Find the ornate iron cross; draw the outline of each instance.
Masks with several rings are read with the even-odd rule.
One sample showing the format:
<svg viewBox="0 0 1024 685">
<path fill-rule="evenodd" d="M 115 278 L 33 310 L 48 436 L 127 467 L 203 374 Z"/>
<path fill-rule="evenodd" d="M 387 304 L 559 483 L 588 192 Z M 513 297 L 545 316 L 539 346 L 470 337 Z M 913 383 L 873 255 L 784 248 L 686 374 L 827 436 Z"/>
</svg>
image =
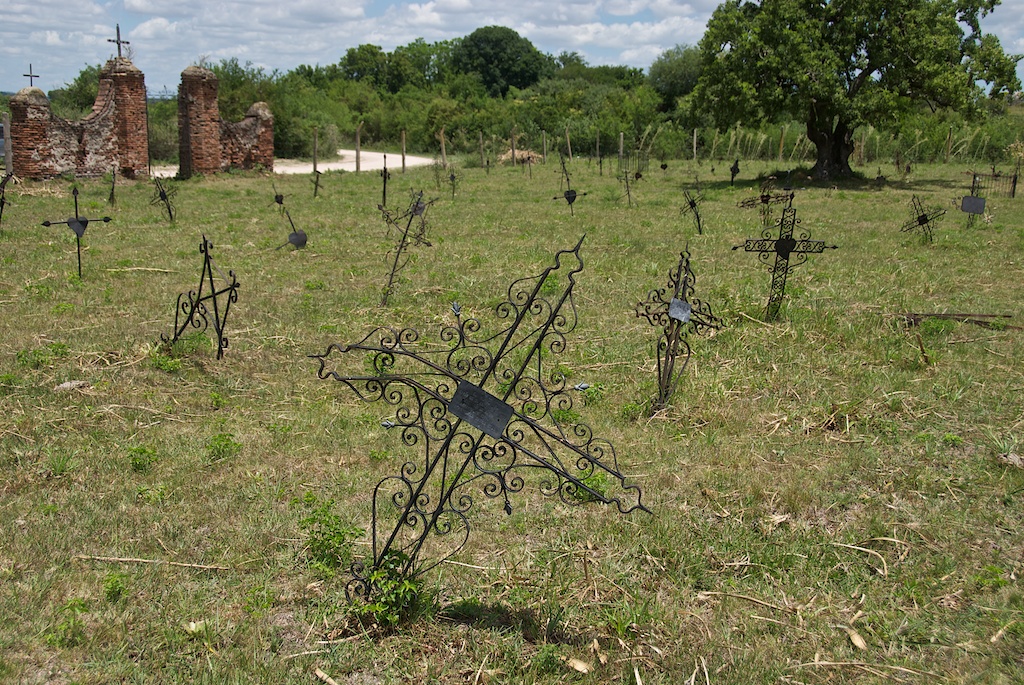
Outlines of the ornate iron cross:
<svg viewBox="0 0 1024 685">
<path fill-rule="evenodd" d="M 81 239 L 90 221 L 100 221 L 107 223 L 111 221 L 111 217 L 103 217 L 100 219 L 90 219 L 80 216 L 78 202 L 79 191 L 77 187 L 72 189 L 72 193 L 74 200 L 75 216 L 63 221 L 54 222 L 48 221 L 41 222 L 43 226 L 48 227 L 52 225 L 65 224 L 75 233 L 76 239 L 78 262 L 78 277 L 82 278 L 81 257 Z"/>
<path fill-rule="evenodd" d="M 397 274 L 405 267 L 409 260 L 408 248 L 412 245 L 432 246 L 425 236 L 427 227 L 426 210 L 434 201 L 423 201 L 423 191 L 414 193 L 409 207 L 405 212 L 398 214 L 387 209 L 383 205 L 378 206 L 387 225 L 389 237 L 397 233 L 397 241 L 385 259 L 391 263 L 388 280 L 383 290 L 379 306 L 384 308 L 394 287 Z M 405 221 L 404 229 L 400 224 Z"/>
<path fill-rule="evenodd" d="M 34 87 L 34 79 L 41 76 L 33 73 L 33 68 L 30 62 L 30 67 L 28 73 L 22 75 L 28 77 L 30 81 L 30 87 Z"/>
<path fill-rule="evenodd" d="M 770 226 L 772 217 L 772 205 L 785 204 L 792 207 L 792 202 L 795 197 L 795 193 L 774 193 L 774 179 L 769 178 L 761 186 L 759 195 L 745 199 L 737 203 L 738 207 L 747 209 L 758 207 L 761 220 L 763 226 Z"/>
<path fill-rule="evenodd" d="M 669 272 L 668 286 L 650 291 L 646 300 L 637 304 L 635 309 L 637 317 L 646 318 L 651 325 L 663 327 L 657 348 L 658 370 L 658 395 L 651 407 L 652 415 L 666 406 L 670 400 L 687 365 L 692 351 L 686 336 L 688 332 L 699 333 L 706 329 L 717 329 L 720 322 L 712 313 L 709 304 L 693 297 L 695 277 L 690 267 L 690 253 L 688 248 L 679 254 L 680 260 L 676 268 Z M 676 371 L 676 363 L 680 354 L 684 355 L 682 366 Z"/>
<path fill-rule="evenodd" d="M 771 229 L 763 230 L 761 239 L 747 239 L 743 245 L 733 246 L 733 251 L 742 248 L 747 252 L 757 252 L 759 261 L 767 266 L 774 256 L 774 262 L 768 269 L 772 276 L 772 280 L 768 302 L 765 312 L 765 320 L 770 322 L 777 318 L 789 272 L 806 261 L 808 254 L 821 253 L 826 249 L 837 249 L 838 245 L 828 246 L 822 241 L 811 241 L 808 232 L 801 232 L 799 239 L 793 237 L 794 230 L 799 221 L 796 217 L 796 210 L 787 206 L 783 211 L 783 217 L 776 223 L 779 227 L 779 236 L 776 240 Z"/>
<path fill-rule="evenodd" d="M 684 197 L 687 203 L 681 208 L 680 213 L 684 216 L 688 214 L 691 215 L 698 234 L 702 234 L 702 218 L 700 212 L 699 205 L 704 199 L 703 195 L 698 189 L 692 194 L 688 191 L 684 191 Z"/>
<path fill-rule="evenodd" d="M 122 40 L 121 37 L 119 25 L 120 24 L 116 24 L 116 39 L 107 39 L 107 42 L 116 43 L 118 52 L 118 58 L 122 58 L 122 45 L 130 45 L 130 41 Z"/>
<path fill-rule="evenodd" d="M 175 308 L 174 335 L 169 339 L 163 334 L 160 338 L 168 345 L 172 345 L 179 340 L 190 326 L 198 332 L 205 332 L 209 327 L 212 308 L 212 321 L 217 337 L 218 350 L 216 359 L 221 359 L 228 344 L 224 331 L 231 304 L 237 302 L 239 285 L 234 272 L 230 270 L 226 276 L 213 261 L 211 253 L 213 245 L 204 234 L 199 250 L 204 258 L 198 289 L 179 294 Z M 218 289 L 215 282 L 215 269 L 226 285 Z"/>
<path fill-rule="evenodd" d="M 395 408 L 394 417 L 381 425 L 400 431 L 403 444 L 421 449 L 421 457 L 404 462 L 399 474 L 382 479 L 374 489 L 371 532 L 372 557 L 353 564 L 346 592 L 349 598 L 372 596 L 374 570 L 397 567 L 404 578 L 423 574 L 458 552 L 469 538 L 469 515 L 476 487 L 488 498 L 502 500 L 505 513 L 512 514 L 511 495 L 525 488 L 524 474 L 538 470 L 542 475 L 541 492 L 573 505 L 593 501 L 615 505 L 621 513 L 645 510 L 638 485 L 628 484 L 618 465 L 613 446 L 579 423 L 565 374 L 556 370 L 545 376 L 542 360 L 562 352 L 577 320 L 572 291 L 584 263 L 579 255 L 582 239 L 573 249 L 557 252 L 554 264 L 538 275 L 513 281 L 495 312 L 507 325 L 492 335 L 481 334 L 482 324 L 475 318 L 464 318 L 458 303 L 452 306 L 455 322 L 440 329 L 440 345 L 421 344 L 417 330 L 379 327 L 354 344 L 331 344 L 323 354 L 311 356 L 320 362 L 319 378 L 340 381 L 365 402 L 383 402 Z M 355 374 L 328 370 L 331 353 L 354 354 Z M 540 296 L 553 283 L 565 283 L 561 294 L 550 300 Z"/>
<path fill-rule="evenodd" d="M 929 243 L 933 241 L 933 222 L 947 212 L 943 209 L 935 209 L 929 212 L 925 210 L 918 197 L 915 194 L 912 198 L 912 218 L 903 224 L 901 228 L 901 232 L 909 232 L 920 229 L 925 240 Z"/>
<path fill-rule="evenodd" d="M 172 201 L 177 192 L 177 188 L 167 186 L 165 187 L 160 178 L 154 178 L 155 188 L 155 194 L 151 201 L 150 205 L 157 205 L 162 204 L 167 212 L 170 222 L 174 223 L 174 207 Z"/>
</svg>

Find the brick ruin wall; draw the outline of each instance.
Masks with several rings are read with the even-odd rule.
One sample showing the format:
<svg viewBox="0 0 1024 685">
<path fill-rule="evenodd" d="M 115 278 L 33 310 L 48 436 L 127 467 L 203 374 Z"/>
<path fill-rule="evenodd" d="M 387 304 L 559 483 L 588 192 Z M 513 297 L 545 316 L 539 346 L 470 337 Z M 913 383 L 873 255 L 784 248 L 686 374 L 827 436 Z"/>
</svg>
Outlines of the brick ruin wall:
<svg viewBox="0 0 1024 685">
<path fill-rule="evenodd" d="M 242 121 L 229 124 L 220 118 L 218 100 L 218 79 L 211 70 L 191 65 L 183 71 L 178 93 L 179 157 L 179 178 L 188 178 L 197 174 L 208 174 L 235 169 L 249 169 L 260 167 L 269 171 L 273 169 L 273 117 L 268 105 L 261 102 L 251 106 Z"/>
<path fill-rule="evenodd" d="M 45 95 L 40 89 L 32 87 L 21 90 L 10 101 L 11 117 L 12 163 L 14 174 L 25 178 L 44 179 L 70 173 L 80 176 L 99 176 L 116 168 L 123 177 L 132 178 L 148 176 L 148 130 L 144 76 L 128 59 L 116 58 L 107 62 L 100 74 L 99 91 L 91 113 L 80 121 L 74 122 L 55 116 Z"/>
</svg>

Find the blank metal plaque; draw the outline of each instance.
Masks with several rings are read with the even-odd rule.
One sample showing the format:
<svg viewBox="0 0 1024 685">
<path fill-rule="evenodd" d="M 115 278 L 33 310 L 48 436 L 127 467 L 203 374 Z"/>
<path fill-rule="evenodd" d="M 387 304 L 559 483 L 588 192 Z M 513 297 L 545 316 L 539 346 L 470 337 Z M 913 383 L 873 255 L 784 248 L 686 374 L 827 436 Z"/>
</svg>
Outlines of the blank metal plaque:
<svg viewBox="0 0 1024 685">
<path fill-rule="evenodd" d="M 448 407 L 449 411 L 457 417 L 466 421 L 492 438 L 500 439 L 513 413 L 513 408 L 506 403 L 474 385 L 464 381 L 459 381 L 457 389 Z"/>
</svg>

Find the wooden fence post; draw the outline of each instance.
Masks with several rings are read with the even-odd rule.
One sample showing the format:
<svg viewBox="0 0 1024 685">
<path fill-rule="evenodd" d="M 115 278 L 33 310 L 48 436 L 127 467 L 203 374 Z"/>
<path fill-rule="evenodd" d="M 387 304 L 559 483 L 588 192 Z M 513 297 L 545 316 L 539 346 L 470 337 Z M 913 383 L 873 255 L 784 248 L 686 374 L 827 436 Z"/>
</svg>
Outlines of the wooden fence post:
<svg viewBox="0 0 1024 685">
<path fill-rule="evenodd" d="M 402 163 L 402 173 L 404 174 L 406 170 L 406 131 L 403 129 L 401 132 Z"/>
<path fill-rule="evenodd" d="M 620 168 L 622 167 L 624 154 L 624 133 L 620 131 L 619 140 L 618 160 Z"/>
<path fill-rule="evenodd" d="M 484 141 L 482 130 L 479 133 L 479 145 L 480 163 L 481 167 L 485 167 Z"/>
<path fill-rule="evenodd" d="M 446 146 L 444 130 L 445 126 L 442 126 L 439 133 L 437 135 L 440 141 L 441 156 L 442 168 L 447 169 L 448 167 L 447 159 L 446 154 Z"/>
<path fill-rule="evenodd" d="M 573 156 L 572 152 L 570 136 L 569 131 L 569 126 L 567 125 L 565 130 L 565 134 L 567 146 L 569 162 L 573 162 Z"/>
<path fill-rule="evenodd" d="M 13 173 L 13 148 L 12 139 L 10 133 L 10 115 L 6 112 L 2 114 L 2 121 L 4 137 L 5 171 L 8 175 Z"/>
<path fill-rule="evenodd" d="M 355 136 L 356 158 L 356 172 L 361 171 L 361 129 L 364 122 L 360 122 L 357 127 Z"/>
<path fill-rule="evenodd" d="M 695 162 L 697 159 L 697 145 L 698 129 L 694 127 L 693 134 L 692 144 L 693 154 L 693 158 Z"/>
<path fill-rule="evenodd" d="M 318 153 L 318 127 L 314 125 L 313 134 L 313 171 L 315 176 L 317 171 Z"/>
<path fill-rule="evenodd" d="M 543 163 L 546 165 L 548 144 L 547 143 L 546 131 L 542 130 L 542 155 Z"/>
<path fill-rule="evenodd" d="M 512 157 L 513 167 L 516 168 L 517 164 L 516 141 L 516 127 L 514 126 L 511 131 L 511 153 Z"/>
</svg>

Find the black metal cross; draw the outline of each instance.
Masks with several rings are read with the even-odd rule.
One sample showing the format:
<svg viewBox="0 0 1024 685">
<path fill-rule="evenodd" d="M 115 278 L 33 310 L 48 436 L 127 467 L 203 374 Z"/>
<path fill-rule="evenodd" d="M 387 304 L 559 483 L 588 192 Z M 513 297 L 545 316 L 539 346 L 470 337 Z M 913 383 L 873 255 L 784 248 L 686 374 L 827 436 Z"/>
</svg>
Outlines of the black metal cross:
<svg viewBox="0 0 1024 685">
<path fill-rule="evenodd" d="M 579 197 L 587 195 L 587 192 L 579 193 L 571 188 L 570 177 L 565 164 L 565 157 L 560 155 L 562 176 L 565 182 L 566 189 L 561 196 L 556 196 L 551 199 L 555 200 L 564 199 L 568 204 L 572 217 L 574 214 L 573 207 L 574 203 Z"/>
<path fill-rule="evenodd" d="M 387 168 L 386 153 L 384 156 L 383 167 L 380 173 L 383 183 L 381 207 L 386 207 L 387 203 L 387 184 L 390 179 L 391 175 Z"/>
<path fill-rule="evenodd" d="M 405 579 L 421 575 L 458 553 L 469 539 L 469 515 L 476 492 L 502 502 L 505 513 L 512 514 L 511 495 L 525 488 L 525 473 L 540 472 L 542 493 L 572 505 L 595 501 L 616 506 L 620 512 L 646 511 L 638 485 L 629 484 L 619 468 L 612 443 L 594 436 L 573 410 L 572 390 L 563 371 L 545 373 L 543 361 L 562 352 L 577 320 L 572 291 L 583 265 L 579 252 L 583 239 L 572 249 L 557 252 L 554 265 L 535 276 L 513 281 L 495 312 L 506 326 L 492 335 L 481 334 L 483 326 L 477 318 L 463 318 L 461 306 L 453 303 L 454 323 L 442 326 L 439 345 L 423 344 L 416 329 L 379 327 L 354 344 L 331 344 L 323 354 L 310 356 L 320 362 L 318 377 L 340 381 L 365 402 L 382 402 L 394 408 L 394 417 L 381 422 L 385 428 L 400 431 L 402 444 L 418 448 L 421 456 L 406 461 L 396 475 L 383 478 L 374 489 L 371 525 L 372 557 L 353 563 L 346 593 L 349 599 L 373 597 L 381 570 L 392 569 Z M 328 369 L 333 351 L 350 356 L 355 374 Z M 548 280 L 564 284 L 561 294 L 549 300 L 540 295 Z"/>
<path fill-rule="evenodd" d="M 791 191 L 787 193 L 774 193 L 774 178 L 769 178 L 761 186 L 759 195 L 745 199 L 737 203 L 738 207 L 747 209 L 758 207 L 761 219 L 762 225 L 767 226 L 771 224 L 772 210 L 772 205 L 785 204 L 790 207 L 796 194 Z"/>
<path fill-rule="evenodd" d="M 320 188 L 320 184 L 322 172 L 317 169 L 314 173 L 314 179 L 311 181 L 314 185 L 314 192 L 313 197 L 316 198 L 318 197 L 318 192 Z"/>
<path fill-rule="evenodd" d="M 916 229 L 920 229 L 925 240 L 929 243 L 933 241 L 933 222 L 947 212 L 943 209 L 936 209 L 929 212 L 925 210 L 918 197 L 915 194 L 912 198 L 912 218 L 903 224 L 901 228 L 901 232 L 910 232 Z"/>
<path fill-rule="evenodd" d="M 731 173 L 730 183 L 731 187 L 734 183 L 735 178 L 740 172 L 739 159 L 737 158 L 734 163 L 730 168 L 730 175 Z"/>
<path fill-rule="evenodd" d="M 275 249 L 280 249 L 290 244 L 294 246 L 297 249 L 301 249 L 305 247 L 307 243 L 307 236 L 304 230 L 296 229 L 294 224 L 287 209 L 285 209 L 285 214 L 292 229 L 288 237 L 288 241 Z"/>
<path fill-rule="evenodd" d="M 657 348 L 658 370 L 658 395 L 651 405 L 652 415 L 666 406 L 674 392 L 691 356 L 691 348 L 686 336 L 688 332 L 699 333 L 706 329 L 717 329 L 720 322 L 712 313 L 709 304 L 693 297 L 695 277 L 690 267 L 690 253 L 687 247 L 680 255 L 678 266 L 669 273 L 668 286 L 650 291 L 646 300 L 637 304 L 635 309 L 637 317 L 646 318 L 651 325 L 663 327 Z M 684 355 L 683 366 L 676 371 L 676 362 L 680 354 Z"/>
<path fill-rule="evenodd" d="M 30 87 L 34 87 L 34 78 L 38 78 L 41 76 L 33 73 L 32 63 L 30 63 L 29 73 L 22 75 L 29 78 L 30 82 Z"/>
<path fill-rule="evenodd" d="M 129 45 L 131 42 L 121 39 L 119 24 L 116 24 L 116 39 L 107 39 L 107 42 L 116 43 L 118 51 L 118 58 L 122 58 L 122 45 Z"/>
<path fill-rule="evenodd" d="M 159 178 L 154 178 L 155 188 L 156 191 L 151 201 L 150 205 L 155 205 L 162 204 L 167 212 L 170 222 L 174 223 L 174 207 L 172 201 L 177 192 L 177 188 L 169 186 L 165 187 Z"/>
<path fill-rule="evenodd" d="M 418 193 L 413 193 L 412 200 L 408 209 L 400 214 L 391 211 L 382 206 L 378 206 L 388 227 L 388 234 L 397 233 L 397 242 L 385 258 L 391 265 L 388 280 L 383 290 L 379 306 L 384 308 L 394 287 L 397 274 L 405 267 L 409 260 L 408 248 L 412 245 L 432 246 L 425 236 L 427 227 L 426 210 L 434 201 L 424 202 L 422 190 Z M 400 224 L 404 219 L 405 223 L 404 229 Z"/>
<path fill-rule="evenodd" d="M 230 270 L 226 276 L 214 263 L 211 255 L 212 243 L 203 235 L 200 250 L 204 260 L 198 288 L 178 295 L 175 312 L 174 335 L 169 339 L 162 333 L 161 338 L 168 347 L 176 343 L 190 326 L 198 332 L 206 332 L 210 323 L 210 308 L 218 345 L 217 359 L 222 359 L 228 344 L 224 331 L 231 304 L 237 302 L 239 285 L 234 272 Z M 215 282 L 214 268 L 226 285 L 218 289 Z M 226 295 L 226 299 L 222 304 L 219 299 Z"/>
<path fill-rule="evenodd" d="M 691 215 L 698 234 L 702 234 L 702 218 L 700 212 L 699 205 L 704 199 L 703 195 L 698 189 L 692 194 L 688 191 L 684 191 L 684 197 L 687 203 L 681 208 L 680 213 L 684 216 L 688 214 Z"/>
<path fill-rule="evenodd" d="M 822 241 L 811 241 L 807 232 L 801 232 L 799 239 L 793 237 L 794 230 L 799 221 L 796 217 L 796 210 L 787 206 L 783 211 L 783 217 L 776 223 L 779 227 L 779 236 L 776 240 L 771 229 L 763 230 L 761 239 L 747 239 L 743 245 L 733 246 L 733 251 L 742 248 L 748 252 L 757 252 L 759 261 L 767 266 L 774 256 L 774 263 L 767 268 L 772 275 L 772 280 L 768 302 L 765 312 L 765 320 L 770 322 L 777 318 L 789 272 L 806 261 L 808 254 L 822 253 L 826 249 L 837 249 L 838 245 L 828 246 Z"/>
<path fill-rule="evenodd" d="M 79 192 L 76 186 L 72 191 L 75 209 L 75 216 L 63 221 L 54 222 L 48 221 L 41 222 L 43 226 L 48 227 L 52 225 L 65 224 L 69 226 L 76 236 L 76 240 L 78 260 L 78 275 L 81 280 L 82 275 L 81 260 L 81 239 L 90 221 L 102 221 L 105 223 L 112 221 L 110 217 L 104 217 L 101 219 L 90 219 L 79 216 L 78 200 Z"/>
</svg>

